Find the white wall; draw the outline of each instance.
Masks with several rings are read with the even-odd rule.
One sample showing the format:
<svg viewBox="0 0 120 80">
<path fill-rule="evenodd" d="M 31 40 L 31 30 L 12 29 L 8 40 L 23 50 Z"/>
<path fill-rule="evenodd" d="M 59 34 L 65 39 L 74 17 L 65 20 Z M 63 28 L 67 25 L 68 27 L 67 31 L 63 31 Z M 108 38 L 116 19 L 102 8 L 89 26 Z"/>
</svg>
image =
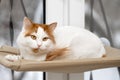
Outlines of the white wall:
<svg viewBox="0 0 120 80">
<path fill-rule="evenodd" d="M 84 2 L 86 0 L 70 0 L 70 9 L 69 13 L 70 17 L 69 18 L 70 22 L 69 20 L 70 25 L 74 26 L 78 26 L 83 27 L 85 26 L 85 21 L 83 20 L 85 20 L 84 16 L 85 18 L 84 14 L 85 15 L 84 11 L 85 13 L 84 9 L 85 11 L 84 6 L 85 5 Z"/>
<path fill-rule="evenodd" d="M 46 23 L 57 22 L 58 22 L 59 27 L 60 26 L 63 25 L 63 1 L 65 0 L 46 0 Z"/>
<path fill-rule="evenodd" d="M 46 0 L 46 23 L 54 22 L 58 22 L 58 26 L 68 25 L 75 26 L 84 27 L 84 18 L 85 20 L 84 15 L 85 15 L 84 12 L 84 0 Z"/>
</svg>

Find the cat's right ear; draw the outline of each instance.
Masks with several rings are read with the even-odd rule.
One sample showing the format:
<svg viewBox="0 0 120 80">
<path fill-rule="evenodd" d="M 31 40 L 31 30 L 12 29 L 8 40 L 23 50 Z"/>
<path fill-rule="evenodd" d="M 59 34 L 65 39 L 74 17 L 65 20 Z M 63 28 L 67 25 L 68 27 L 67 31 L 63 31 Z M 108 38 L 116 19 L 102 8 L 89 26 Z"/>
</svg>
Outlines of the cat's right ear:
<svg viewBox="0 0 120 80">
<path fill-rule="evenodd" d="M 49 29 L 52 31 L 56 28 L 57 24 L 57 22 L 55 22 L 50 24 L 49 25 Z"/>
<path fill-rule="evenodd" d="M 24 29 L 27 29 L 31 27 L 32 26 L 32 22 L 29 18 L 25 17 L 24 16 L 23 25 Z"/>
</svg>

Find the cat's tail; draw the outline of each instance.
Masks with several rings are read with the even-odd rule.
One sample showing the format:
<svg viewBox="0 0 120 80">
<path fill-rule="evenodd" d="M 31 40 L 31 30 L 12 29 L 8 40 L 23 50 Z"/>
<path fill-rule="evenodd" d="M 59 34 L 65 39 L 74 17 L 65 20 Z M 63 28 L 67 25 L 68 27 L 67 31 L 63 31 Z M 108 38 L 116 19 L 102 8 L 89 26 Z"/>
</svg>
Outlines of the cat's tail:
<svg viewBox="0 0 120 80">
<path fill-rule="evenodd" d="M 100 57 L 106 57 L 106 51 L 104 46 L 103 45 L 99 53 L 100 55 Z"/>
<path fill-rule="evenodd" d="M 105 46 L 111 46 L 110 42 L 107 38 L 103 37 L 100 38 L 100 39 L 104 45 Z M 101 54 L 103 51 L 103 53 L 102 57 L 106 57 L 106 52 L 104 46 L 101 50 Z"/>
</svg>

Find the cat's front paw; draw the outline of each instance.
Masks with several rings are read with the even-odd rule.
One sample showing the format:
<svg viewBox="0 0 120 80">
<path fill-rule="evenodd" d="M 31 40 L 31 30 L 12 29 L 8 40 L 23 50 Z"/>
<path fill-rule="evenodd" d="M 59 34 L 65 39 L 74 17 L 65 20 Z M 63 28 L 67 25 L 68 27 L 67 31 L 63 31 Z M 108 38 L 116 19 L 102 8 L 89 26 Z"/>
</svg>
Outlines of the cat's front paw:
<svg viewBox="0 0 120 80">
<path fill-rule="evenodd" d="M 9 61 L 13 61 L 12 62 L 22 59 L 22 57 L 18 55 L 6 55 L 5 58 L 6 59 Z"/>
</svg>

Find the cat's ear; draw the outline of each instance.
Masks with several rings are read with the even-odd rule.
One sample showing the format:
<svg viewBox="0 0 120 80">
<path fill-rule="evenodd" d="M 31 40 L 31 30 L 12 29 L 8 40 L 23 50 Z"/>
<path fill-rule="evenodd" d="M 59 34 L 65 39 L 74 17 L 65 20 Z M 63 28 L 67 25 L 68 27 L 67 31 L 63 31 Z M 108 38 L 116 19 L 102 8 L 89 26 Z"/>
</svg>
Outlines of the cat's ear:
<svg viewBox="0 0 120 80">
<path fill-rule="evenodd" d="M 24 18 L 23 22 L 23 26 L 26 30 L 27 29 L 33 25 L 31 20 L 29 18 L 25 17 Z"/>
<path fill-rule="evenodd" d="M 49 24 L 49 26 L 48 26 L 51 31 L 54 31 L 55 27 L 56 29 L 57 23 L 58 22 L 54 22 L 54 23 Z"/>
</svg>

